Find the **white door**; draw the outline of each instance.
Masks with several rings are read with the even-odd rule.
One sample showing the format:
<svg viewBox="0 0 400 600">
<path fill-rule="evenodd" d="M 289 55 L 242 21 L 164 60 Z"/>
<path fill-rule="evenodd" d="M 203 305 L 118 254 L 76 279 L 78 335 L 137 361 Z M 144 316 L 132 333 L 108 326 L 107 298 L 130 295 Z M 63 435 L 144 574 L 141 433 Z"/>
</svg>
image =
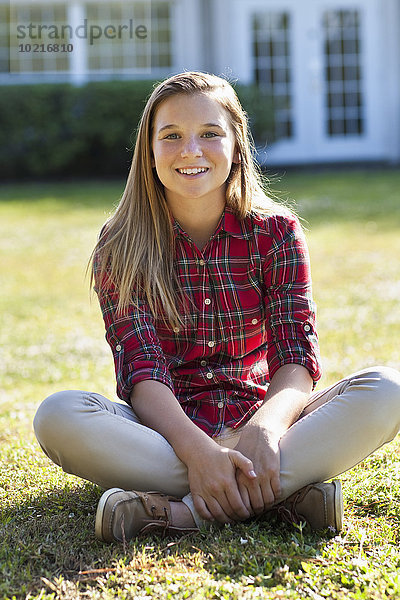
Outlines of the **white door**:
<svg viewBox="0 0 400 600">
<path fill-rule="evenodd" d="M 383 56 L 382 35 L 385 23 L 385 17 L 380 0 L 251 0 L 243 1 L 235 0 L 232 7 L 235 23 L 235 44 L 230 53 L 232 65 L 237 65 L 238 77 L 243 80 L 255 81 L 273 95 L 275 102 L 276 141 L 266 140 L 265 160 L 267 164 L 338 161 L 385 160 L 385 137 L 382 62 Z"/>
</svg>

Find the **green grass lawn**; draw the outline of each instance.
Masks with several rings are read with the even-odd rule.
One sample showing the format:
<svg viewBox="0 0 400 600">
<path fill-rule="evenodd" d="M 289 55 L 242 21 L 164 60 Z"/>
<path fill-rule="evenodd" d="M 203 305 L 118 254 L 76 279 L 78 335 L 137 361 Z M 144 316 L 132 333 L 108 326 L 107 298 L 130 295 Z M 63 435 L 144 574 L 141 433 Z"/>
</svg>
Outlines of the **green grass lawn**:
<svg viewBox="0 0 400 600">
<path fill-rule="evenodd" d="M 173 541 L 147 538 L 123 546 L 105 546 L 94 538 L 94 515 L 101 490 L 54 467 L 37 446 L 30 423 L 42 398 L 60 389 L 91 389 L 115 399 L 113 368 L 96 299 L 91 300 L 84 269 L 101 225 L 123 191 L 123 183 L 82 183 L 17 185 L 0 187 L 0 442 L 1 460 L 0 483 L 0 597 L 5 598 L 128 598 L 221 599 L 340 598 L 369 599 L 400 598 L 400 476 L 398 439 L 341 477 L 345 496 L 345 528 L 339 536 L 317 535 L 266 519 Z M 322 387 L 359 368 L 381 363 L 400 369 L 400 171 L 368 171 L 289 174 L 274 184 L 281 196 L 294 199 L 305 222 L 313 266 L 314 293 L 318 306 L 319 332 L 324 368 Z"/>
</svg>

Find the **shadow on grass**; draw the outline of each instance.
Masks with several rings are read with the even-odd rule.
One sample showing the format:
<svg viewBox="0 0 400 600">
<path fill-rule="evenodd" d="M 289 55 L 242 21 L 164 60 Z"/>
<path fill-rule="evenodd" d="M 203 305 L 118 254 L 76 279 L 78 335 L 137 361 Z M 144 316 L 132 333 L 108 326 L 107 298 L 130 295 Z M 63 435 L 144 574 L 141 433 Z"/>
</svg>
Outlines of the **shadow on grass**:
<svg viewBox="0 0 400 600">
<path fill-rule="evenodd" d="M 14 594 L 18 597 L 25 596 L 27 592 L 42 586 L 40 577 L 52 578 L 61 576 L 70 577 L 89 566 L 96 564 L 99 554 L 106 559 L 111 558 L 111 554 L 104 556 L 104 549 L 95 541 L 93 527 L 95 510 L 101 491 L 90 483 L 74 489 L 69 485 L 46 492 L 35 498 L 31 498 L 26 502 L 2 511 L 0 534 L 2 542 L 0 550 L 0 592 L 10 597 Z"/>
<path fill-rule="evenodd" d="M 238 580 L 248 584 L 271 588 L 299 572 L 304 561 L 316 562 L 324 546 L 331 539 L 329 535 L 318 535 L 278 523 L 274 518 L 266 517 L 258 520 L 175 539 L 151 537 L 140 538 L 125 545 L 106 545 L 97 541 L 94 535 L 95 512 L 102 490 L 89 483 L 84 482 L 74 486 L 70 484 L 52 490 L 21 504 L 2 511 L 0 534 L 2 542 L 0 550 L 0 596 L 5 597 L 25 598 L 30 595 L 56 592 L 56 597 L 62 596 L 61 583 L 74 587 L 73 596 L 84 589 L 103 590 L 104 586 L 123 587 L 128 580 L 140 586 L 145 573 L 151 573 L 152 582 L 167 581 L 176 571 L 197 574 L 213 581 Z"/>
</svg>

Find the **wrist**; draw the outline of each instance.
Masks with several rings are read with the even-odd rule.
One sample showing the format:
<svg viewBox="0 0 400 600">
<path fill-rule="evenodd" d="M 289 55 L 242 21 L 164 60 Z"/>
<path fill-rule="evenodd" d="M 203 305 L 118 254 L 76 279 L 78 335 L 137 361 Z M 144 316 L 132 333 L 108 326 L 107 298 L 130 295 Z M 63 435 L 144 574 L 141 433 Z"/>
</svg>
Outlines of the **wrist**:
<svg viewBox="0 0 400 600">
<path fill-rule="evenodd" d="M 284 424 L 278 422 L 272 423 L 269 421 L 265 422 L 261 419 L 252 419 L 244 426 L 242 434 L 246 434 L 244 435 L 255 438 L 262 437 L 270 443 L 278 442 L 287 429 Z"/>
<path fill-rule="evenodd" d="M 215 441 L 193 423 L 190 431 L 182 435 L 182 433 L 173 441 L 172 445 L 177 456 L 187 465 L 189 464 L 194 457 L 204 456 L 210 452 L 215 451 L 216 448 L 219 448 Z"/>
</svg>

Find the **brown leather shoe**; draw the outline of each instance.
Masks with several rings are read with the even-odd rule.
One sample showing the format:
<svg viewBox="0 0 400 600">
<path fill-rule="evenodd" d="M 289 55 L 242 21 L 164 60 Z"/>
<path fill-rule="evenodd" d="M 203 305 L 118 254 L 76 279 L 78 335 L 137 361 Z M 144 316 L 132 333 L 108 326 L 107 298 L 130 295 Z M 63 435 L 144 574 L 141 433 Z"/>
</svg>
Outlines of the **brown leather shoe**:
<svg viewBox="0 0 400 600">
<path fill-rule="evenodd" d="M 277 506 L 277 515 L 287 522 L 298 524 L 305 521 L 313 530 L 333 529 L 337 532 L 341 531 L 343 520 L 343 502 L 341 482 L 336 479 L 328 483 L 319 483 L 306 486 L 293 494 Z"/>
<path fill-rule="evenodd" d="M 109 542 L 117 541 L 122 542 L 128 541 L 137 535 L 145 533 L 155 533 L 163 535 L 169 534 L 185 534 L 199 531 L 197 527 L 188 528 L 176 527 L 171 521 L 171 513 L 170 502 L 182 502 L 179 499 L 155 492 L 147 492 L 125 491 L 118 488 L 113 488 L 106 491 L 100 499 L 96 514 L 95 531 L 96 537 L 102 541 Z"/>
</svg>

